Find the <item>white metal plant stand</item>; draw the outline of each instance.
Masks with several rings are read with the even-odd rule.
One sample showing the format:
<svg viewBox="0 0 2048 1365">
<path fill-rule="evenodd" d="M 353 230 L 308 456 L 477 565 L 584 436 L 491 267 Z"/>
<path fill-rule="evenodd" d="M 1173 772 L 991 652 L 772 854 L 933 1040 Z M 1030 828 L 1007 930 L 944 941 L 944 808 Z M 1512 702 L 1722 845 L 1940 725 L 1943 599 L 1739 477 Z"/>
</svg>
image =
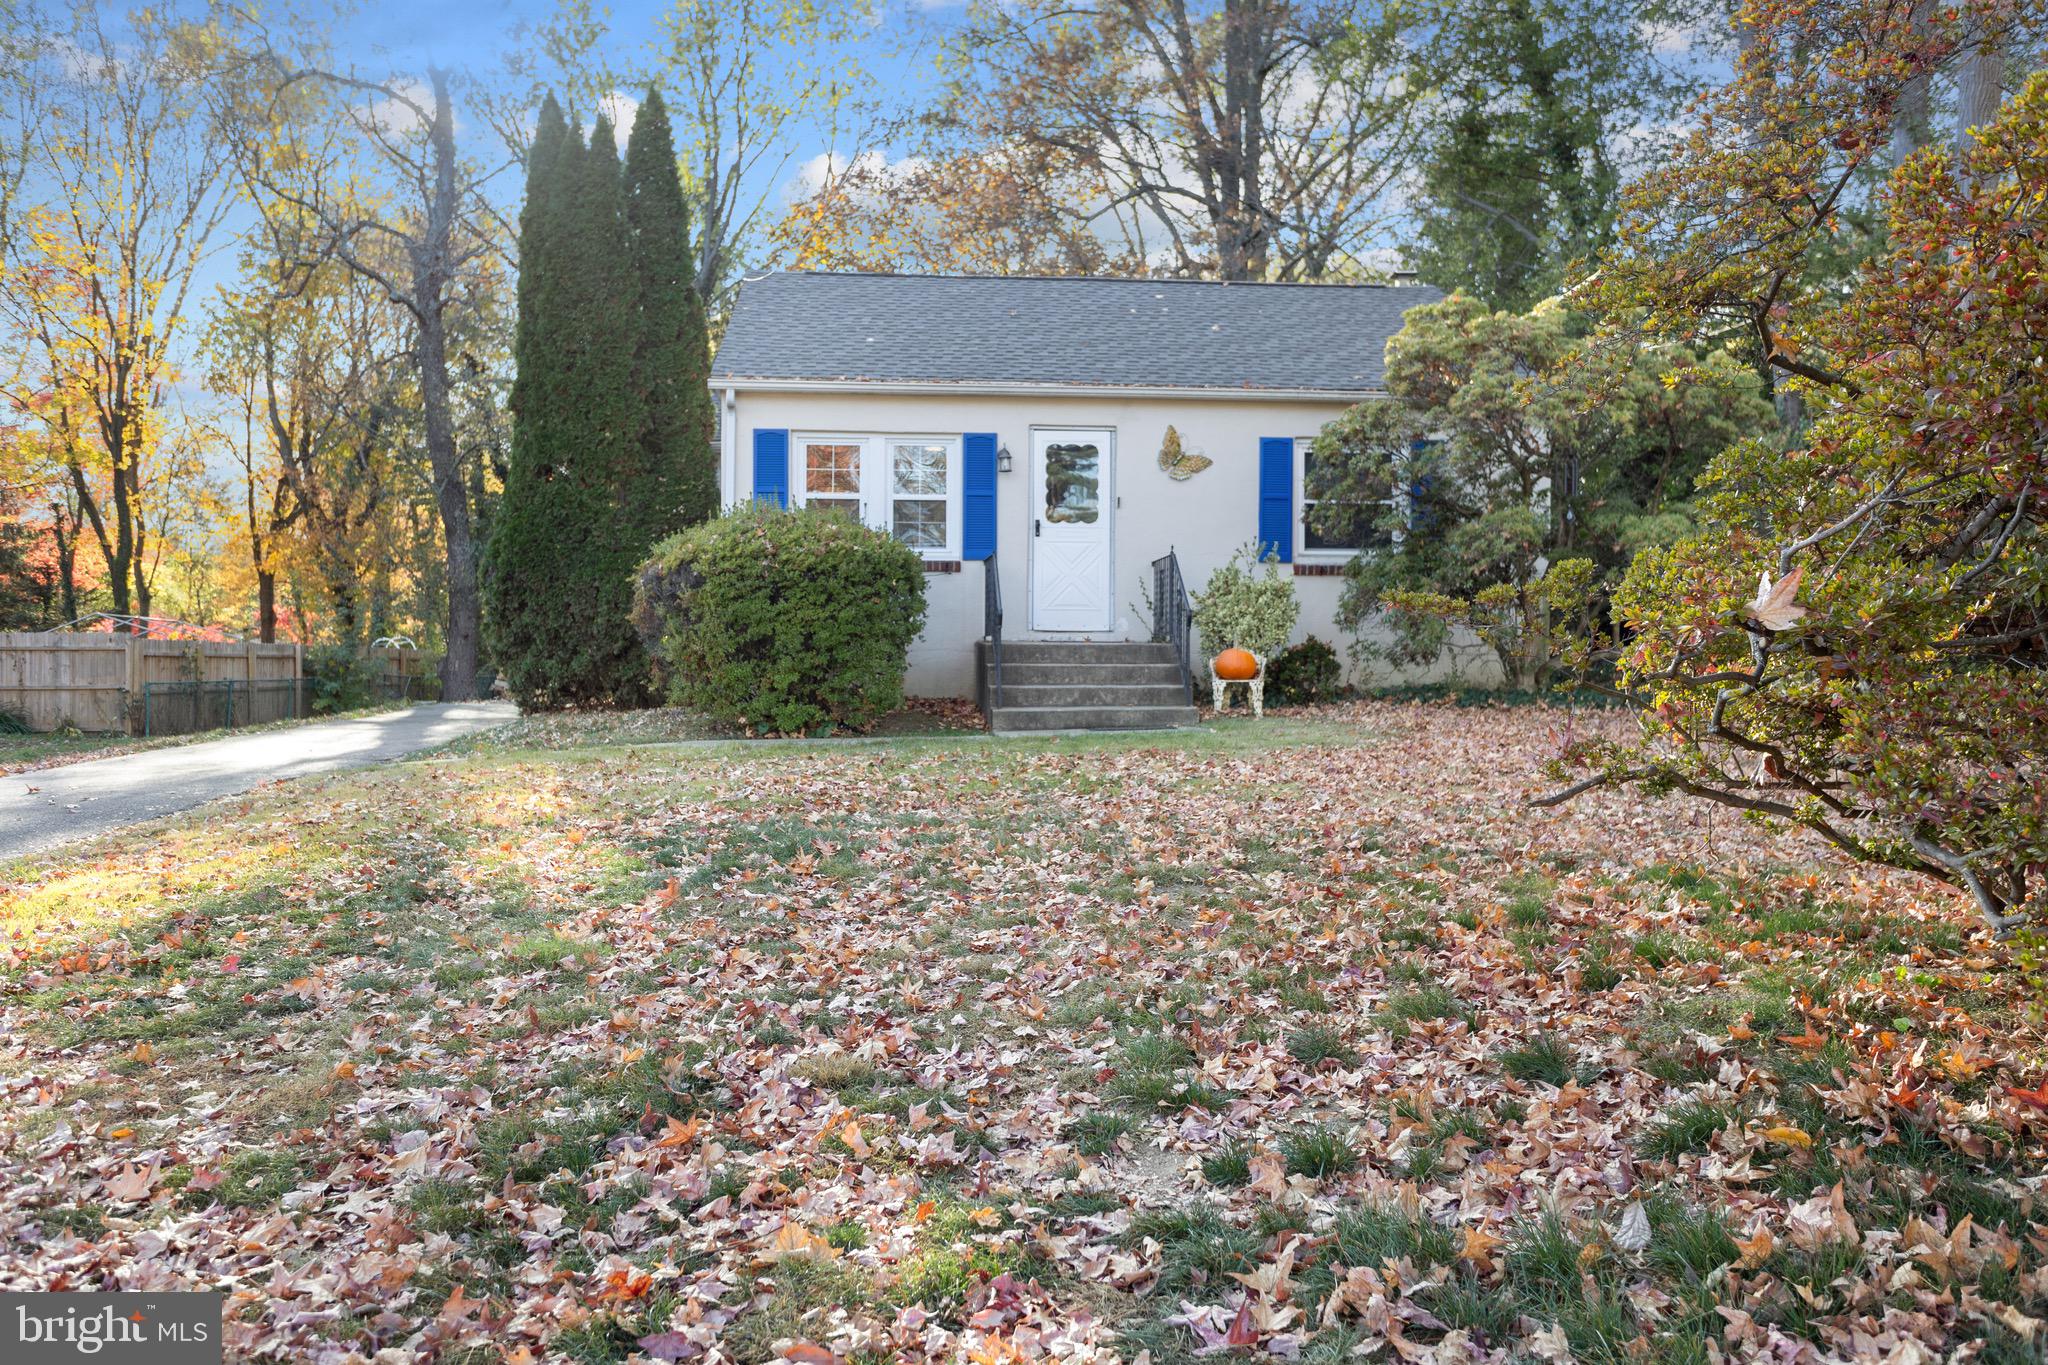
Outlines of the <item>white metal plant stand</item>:
<svg viewBox="0 0 2048 1365">
<path fill-rule="evenodd" d="M 1263 718 L 1263 692 L 1267 662 L 1266 657 L 1250 650 L 1258 669 L 1250 680 L 1226 680 L 1216 674 L 1213 656 L 1209 663 L 1211 675 L 1214 709 L 1219 713 L 1224 711 L 1228 687 L 1241 684 L 1247 688 L 1250 702 L 1256 718 Z"/>
</svg>

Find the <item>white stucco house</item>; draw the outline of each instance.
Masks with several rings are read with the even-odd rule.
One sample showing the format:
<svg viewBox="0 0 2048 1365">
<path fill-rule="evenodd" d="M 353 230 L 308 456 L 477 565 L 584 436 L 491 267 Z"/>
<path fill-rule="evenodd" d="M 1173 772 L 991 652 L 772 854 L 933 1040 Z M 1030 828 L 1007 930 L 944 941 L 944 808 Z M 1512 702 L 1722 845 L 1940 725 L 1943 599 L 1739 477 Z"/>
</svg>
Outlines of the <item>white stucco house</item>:
<svg viewBox="0 0 2048 1365">
<path fill-rule="evenodd" d="M 980 696 L 988 688 L 977 645 L 992 632 L 990 604 L 998 588 L 1011 685 L 1047 689 L 1026 699 L 1059 705 L 1072 670 L 1018 684 L 1023 661 L 1117 658 L 1102 652 L 1063 655 L 1047 647 L 1147 641 L 1155 634 L 1144 605 L 1157 561 L 1172 553 L 1190 591 L 1198 591 L 1215 567 L 1257 537 L 1275 550 L 1298 578 L 1299 636 L 1313 633 L 1344 649 L 1334 619 L 1344 563 L 1364 547 L 1331 543 L 1303 527 L 1306 447 L 1329 419 L 1361 400 L 1383 398 L 1381 358 L 1406 309 L 1438 299 L 1437 290 L 1416 286 L 1277 285 L 1106 278 L 940 276 L 779 272 L 742 285 L 710 375 L 721 413 L 721 493 L 727 503 L 830 504 L 891 531 L 923 553 L 930 611 L 906 684 L 914 696 Z M 1181 448 L 1176 464 L 1167 437 L 1172 427 Z"/>
</svg>

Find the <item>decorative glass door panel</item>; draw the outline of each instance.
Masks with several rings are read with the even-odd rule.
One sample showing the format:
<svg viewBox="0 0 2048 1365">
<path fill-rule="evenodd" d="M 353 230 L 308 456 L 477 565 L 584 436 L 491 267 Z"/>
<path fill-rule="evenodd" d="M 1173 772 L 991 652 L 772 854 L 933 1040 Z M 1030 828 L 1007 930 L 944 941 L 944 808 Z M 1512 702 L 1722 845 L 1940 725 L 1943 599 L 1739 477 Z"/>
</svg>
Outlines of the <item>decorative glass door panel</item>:
<svg viewBox="0 0 2048 1365">
<path fill-rule="evenodd" d="M 1094 431 L 1034 431 L 1032 441 L 1031 621 L 1034 629 L 1052 631 L 1103 631 L 1112 627 L 1112 500 L 1106 487 L 1113 460 L 1113 431 Z"/>
</svg>

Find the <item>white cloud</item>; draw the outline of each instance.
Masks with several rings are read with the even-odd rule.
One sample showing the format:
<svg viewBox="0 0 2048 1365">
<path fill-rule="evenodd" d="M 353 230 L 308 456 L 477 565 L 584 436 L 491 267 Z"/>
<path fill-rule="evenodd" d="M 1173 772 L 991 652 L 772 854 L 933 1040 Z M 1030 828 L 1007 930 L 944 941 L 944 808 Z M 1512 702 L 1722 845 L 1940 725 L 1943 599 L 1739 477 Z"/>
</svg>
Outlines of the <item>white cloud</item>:
<svg viewBox="0 0 2048 1365">
<path fill-rule="evenodd" d="M 1702 33 L 1697 23 L 1659 23 L 1644 21 L 1638 27 L 1639 33 L 1657 54 L 1665 56 L 1678 56 L 1692 53 L 1701 43 Z"/>
<path fill-rule="evenodd" d="M 613 120 L 615 139 L 618 150 L 623 155 L 629 137 L 635 122 L 641 101 L 619 90 L 613 90 L 605 95 L 602 100 L 603 112 Z"/>
<path fill-rule="evenodd" d="M 793 202 L 813 196 L 829 179 L 846 174 L 850 170 L 857 171 L 864 177 L 884 178 L 903 175 L 921 168 L 927 163 L 914 155 L 892 160 L 880 151 L 861 152 L 850 158 L 834 149 L 816 154 L 800 163 L 783 189 L 785 200 Z"/>
<path fill-rule="evenodd" d="M 426 126 L 427 120 L 419 111 L 433 108 L 433 90 L 424 82 L 413 78 L 393 82 L 391 86 L 397 93 L 391 96 L 375 100 L 362 108 L 360 116 L 365 122 L 391 137 L 418 131 Z"/>
</svg>

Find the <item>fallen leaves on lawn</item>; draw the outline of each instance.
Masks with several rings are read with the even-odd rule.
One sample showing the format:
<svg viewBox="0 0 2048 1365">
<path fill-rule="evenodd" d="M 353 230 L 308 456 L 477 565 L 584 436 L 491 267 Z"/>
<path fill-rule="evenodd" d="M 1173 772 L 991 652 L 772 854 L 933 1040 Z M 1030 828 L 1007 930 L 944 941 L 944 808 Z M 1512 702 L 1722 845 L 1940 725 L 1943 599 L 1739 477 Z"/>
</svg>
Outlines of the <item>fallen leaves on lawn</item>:
<svg viewBox="0 0 2048 1365">
<path fill-rule="evenodd" d="M 304 783 L 146 838 L 43 861 L 1 892 L 0 1281 L 11 1287 L 230 1288 L 229 1354 L 339 1364 L 488 1352 L 508 1360 L 1075 1361 L 1131 1360 L 1161 1331 L 1179 1352 L 1280 1360 L 1353 1339 L 1404 1361 L 1574 1360 L 1586 1327 L 1543 1306 L 1592 1291 L 1630 1326 L 1619 1354 L 1654 1359 L 1697 1299 L 1725 1360 L 1935 1359 L 1998 1330 L 2034 1342 L 2048 1297 L 2039 1206 L 2048 1122 L 2039 1016 L 2026 1013 L 2014 957 L 1947 893 L 1697 806 L 1603 793 L 1554 813 L 1523 805 L 1563 713 L 1366 704 L 1222 738 L 888 748 L 564 751 L 556 761 L 480 744 L 461 758 Z M 1441 1236 L 1433 1251 L 1347 1249 L 1347 1220 L 1366 1213 Z M 607 733 L 601 717 L 526 722 L 521 742 L 549 746 Z M 1791 581 L 1762 586 L 1757 612 L 1794 617 Z M 1905 1170 L 1909 1206 L 1870 1203 L 1874 1181 Z M 2001 1229 L 1959 1194 L 2027 1220 Z"/>
</svg>

